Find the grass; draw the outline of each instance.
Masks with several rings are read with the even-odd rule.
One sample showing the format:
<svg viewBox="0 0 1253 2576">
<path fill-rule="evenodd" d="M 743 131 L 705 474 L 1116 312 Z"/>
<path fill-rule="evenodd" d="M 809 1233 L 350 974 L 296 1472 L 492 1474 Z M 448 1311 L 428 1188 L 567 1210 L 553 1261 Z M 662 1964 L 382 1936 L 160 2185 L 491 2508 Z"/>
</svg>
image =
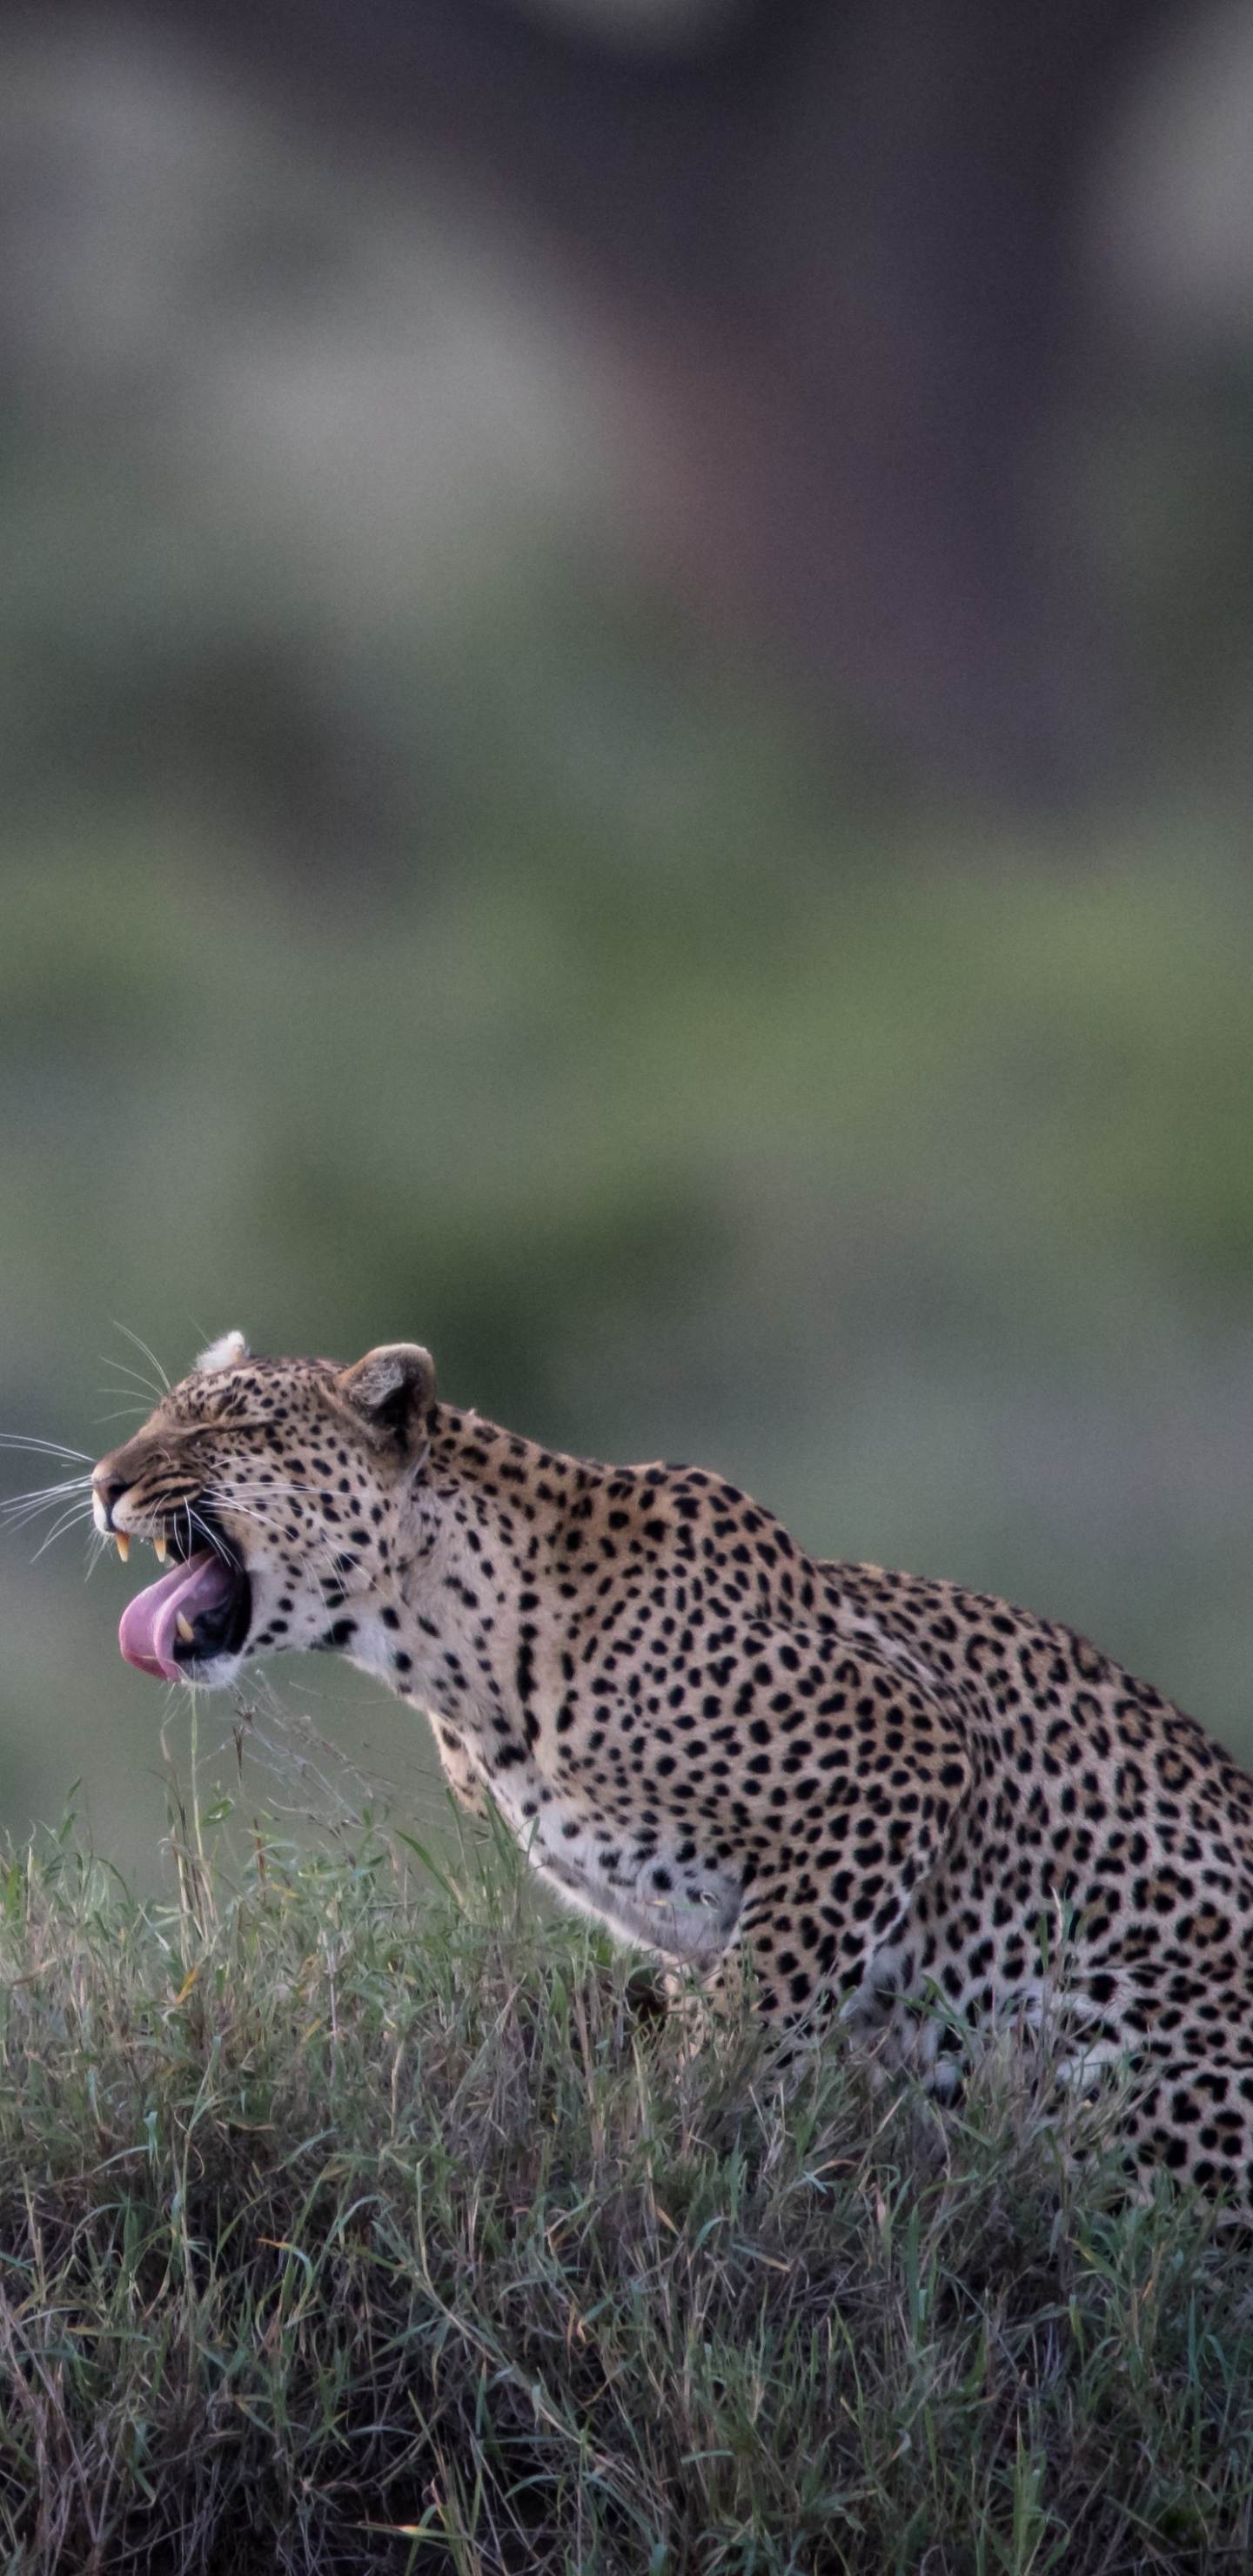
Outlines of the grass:
<svg viewBox="0 0 1253 2576">
<path fill-rule="evenodd" d="M 959 2111 L 944 2115 L 836 2047 L 784 2098 L 746 2016 L 696 2041 L 592 1930 L 537 1917 L 512 1852 L 470 1845 L 438 1886 L 399 1837 L 338 1835 L 313 1857 L 259 1844 L 236 1879 L 177 1827 L 178 1902 L 142 1906 L 65 1841 L 11 1854 L 3 1875 L 4 2032 L 0 2079 L 0 2563 L 14 2571 L 508 2570 L 755 2576 L 919 2570 L 919 2576 L 1091 2576 L 1246 2564 L 1253 2492 L 1253 2321 L 1247 2243 L 1174 2194 L 1129 2207 L 1100 2145 L 1077 2175 L 1004 2048 L 978 2063 Z"/>
</svg>

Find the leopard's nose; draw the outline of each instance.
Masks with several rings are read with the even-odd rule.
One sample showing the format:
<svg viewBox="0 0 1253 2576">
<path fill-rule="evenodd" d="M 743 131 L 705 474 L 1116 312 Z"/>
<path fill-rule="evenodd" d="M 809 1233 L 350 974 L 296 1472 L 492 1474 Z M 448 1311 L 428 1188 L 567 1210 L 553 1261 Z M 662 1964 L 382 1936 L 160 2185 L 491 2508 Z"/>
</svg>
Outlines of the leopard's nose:
<svg viewBox="0 0 1253 2576">
<path fill-rule="evenodd" d="M 127 1477 L 106 1471 L 97 1471 L 93 1478 L 93 1512 L 97 1527 L 107 1534 L 113 1534 L 113 1509 L 129 1487 Z"/>
</svg>

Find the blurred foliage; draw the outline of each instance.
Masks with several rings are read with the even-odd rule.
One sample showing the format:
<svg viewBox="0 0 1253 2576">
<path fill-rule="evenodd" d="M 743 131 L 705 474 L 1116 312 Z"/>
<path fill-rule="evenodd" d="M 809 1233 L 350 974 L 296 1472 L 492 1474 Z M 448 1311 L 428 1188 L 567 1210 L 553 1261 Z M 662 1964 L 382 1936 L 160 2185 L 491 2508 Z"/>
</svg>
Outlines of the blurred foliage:
<svg viewBox="0 0 1253 2576">
<path fill-rule="evenodd" d="M 1027 1597 L 1099 1635 L 1240 1734 L 1253 1627 L 1230 1462 L 1209 1499 L 1197 1444 L 1253 1406 L 1245 1317 L 1253 1262 L 1253 1166 L 1246 1143 L 1253 1057 L 1253 889 L 1225 834 L 1181 814 L 1052 844 L 913 809 L 852 756 L 833 757 L 760 686 L 608 599 L 568 564 L 540 601 L 503 583 L 439 654 L 429 641 L 379 687 L 412 698 L 416 752 L 389 777 L 389 846 L 320 866 L 268 848 L 257 811 L 223 800 L 215 761 L 183 762 L 180 793 L 146 809 L 132 778 L 97 778 L 88 810 L 10 831 L 3 869 L 0 1357 L 10 1423 L 96 1449 L 147 1403 L 129 1378 L 103 1416 L 98 1389 L 136 1359 L 109 1324 L 139 1332 L 174 1374 L 206 1338 L 238 1322 L 258 1346 L 351 1354 L 389 1336 L 428 1340 L 446 1392 L 557 1443 L 603 1454 L 703 1454 L 760 1488 L 815 1549 L 915 1561 Z M 151 1850 L 156 1828 L 114 1773 L 124 1747 L 152 1746 L 158 1704 L 143 1678 L 114 1672 L 109 1619 L 26 1577 L 10 1544 L 7 1702 L 14 1823 L 81 1771 L 105 1841 Z M 1158 1388 L 1162 1449 L 1128 1478 L 1119 1440 Z M 82 1740 L 82 1693 L 107 1695 L 103 1739 Z"/>
<path fill-rule="evenodd" d="M 1238 575 L 1253 483 L 1253 408 L 1239 372 L 1113 414 L 1078 462 L 1113 583 L 1141 623 L 1145 661 L 1180 672 L 1162 784 L 1133 809 L 1033 832 L 953 809 L 862 743 L 833 741 L 770 680 L 651 604 L 576 517 L 493 499 L 443 535 L 438 487 L 421 525 L 357 550 L 310 485 L 285 516 L 274 485 L 177 438 L 157 326 L 82 357 L 80 323 L 9 394 L 0 427 L 0 1081 L 0 1413 L 7 1426 L 95 1453 L 148 1406 L 117 1320 L 178 1373 L 207 1339 L 238 1323 L 257 1347 L 351 1355 L 393 1335 L 429 1341 L 446 1391 L 549 1441 L 601 1455 L 704 1456 L 762 1494 L 816 1551 L 915 1564 L 1003 1591 L 1090 1630 L 1252 1754 L 1253 1331 L 1253 886 L 1248 867 L 1247 708 L 1253 625 Z M 109 1563 L 84 1597 L 73 1534 L 35 1564 L 16 1538 L 0 1556 L 0 1812 L 18 1834 L 77 1776 L 98 1845 L 150 1880 L 160 1832 L 159 1692 L 117 1661 L 110 1628 L 131 1581 Z M 351 1677 L 290 1666 L 283 1686 L 420 1800 L 426 1734 Z M 206 294 L 227 342 L 232 296 L 192 224 L 169 309 L 200 365 Z M 286 308 L 278 301 L 241 308 L 242 345 L 255 355 Z M 355 294 L 329 283 L 330 351 Z"/>
</svg>

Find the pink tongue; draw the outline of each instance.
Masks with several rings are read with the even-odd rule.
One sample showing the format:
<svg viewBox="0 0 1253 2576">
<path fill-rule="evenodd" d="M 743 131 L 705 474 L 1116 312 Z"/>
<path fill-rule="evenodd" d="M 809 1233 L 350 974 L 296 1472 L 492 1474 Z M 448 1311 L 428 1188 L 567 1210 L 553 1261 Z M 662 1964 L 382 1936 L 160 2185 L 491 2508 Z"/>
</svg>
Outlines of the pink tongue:
<svg viewBox="0 0 1253 2576">
<path fill-rule="evenodd" d="M 119 1645 L 126 1661 L 157 1678 L 179 1679 L 182 1671 L 172 1652 L 179 1613 L 193 1623 L 198 1613 L 220 1608 L 229 1597 L 235 1580 L 231 1567 L 211 1550 L 201 1550 L 130 1601 L 119 1626 Z"/>
</svg>

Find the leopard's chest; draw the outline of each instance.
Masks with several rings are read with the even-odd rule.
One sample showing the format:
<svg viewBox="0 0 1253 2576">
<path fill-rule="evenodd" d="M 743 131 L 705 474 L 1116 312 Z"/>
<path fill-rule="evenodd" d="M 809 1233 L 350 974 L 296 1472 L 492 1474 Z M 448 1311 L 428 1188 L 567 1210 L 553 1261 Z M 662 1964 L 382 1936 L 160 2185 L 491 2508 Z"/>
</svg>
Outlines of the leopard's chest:
<svg viewBox="0 0 1253 2576">
<path fill-rule="evenodd" d="M 664 1817 L 645 1828 L 606 1819 L 584 1793 L 554 1786 L 532 1761 L 500 1767 L 481 1766 L 480 1777 L 538 1874 L 563 1901 L 605 1923 L 620 1939 L 656 1950 L 703 1970 L 714 1966 L 735 1932 L 743 1894 L 741 1873 L 701 1858 L 682 1824 Z"/>
<path fill-rule="evenodd" d="M 513 1679 L 532 1680 L 546 1719 L 528 1746 L 527 1703 L 504 1686 L 489 1637 L 451 1634 L 432 1619 L 428 1627 L 397 1633 L 363 1621 L 351 1658 L 418 1700 L 432 1715 L 444 1765 L 454 1779 L 485 1789 L 538 1874 L 562 1901 L 603 1922 L 618 1938 L 708 1971 L 721 1957 L 736 1929 L 743 1893 L 743 1872 L 703 1856 L 686 1819 L 652 1810 L 648 1818 L 630 1815 L 624 1796 L 604 1796 L 566 1760 L 559 1764 L 551 1709 L 559 1697 L 557 1657 L 551 1648 L 531 1659 L 515 1655 Z"/>
</svg>

